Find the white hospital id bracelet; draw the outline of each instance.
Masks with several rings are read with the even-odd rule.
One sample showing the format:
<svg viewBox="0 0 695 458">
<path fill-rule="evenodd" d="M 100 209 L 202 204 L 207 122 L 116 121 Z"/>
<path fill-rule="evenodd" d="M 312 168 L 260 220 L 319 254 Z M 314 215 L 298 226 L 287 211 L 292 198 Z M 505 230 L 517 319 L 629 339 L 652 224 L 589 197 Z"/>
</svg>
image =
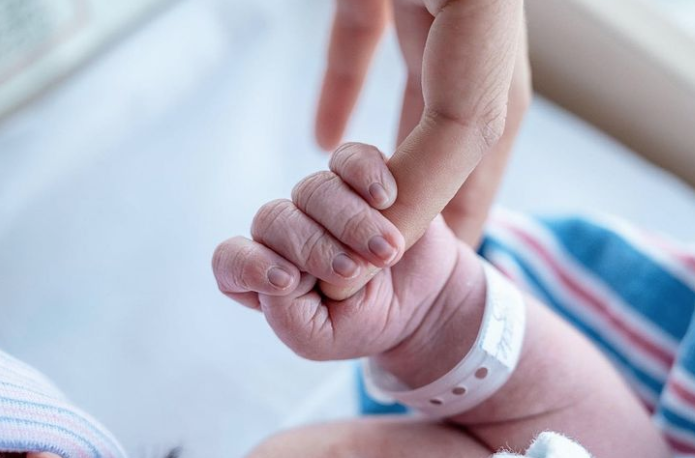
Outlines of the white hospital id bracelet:
<svg viewBox="0 0 695 458">
<path fill-rule="evenodd" d="M 372 359 L 366 360 L 364 366 L 365 386 L 370 396 L 379 401 L 395 401 L 434 417 L 448 417 L 468 411 L 477 406 L 497 392 L 508 380 L 516 367 L 521 353 L 526 321 L 525 305 L 521 293 L 493 267 L 483 261 L 486 280 L 486 303 L 480 330 L 473 346 L 465 357 L 449 372 L 434 382 L 419 388 L 411 389 L 396 377 L 380 368 Z"/>
</svg>

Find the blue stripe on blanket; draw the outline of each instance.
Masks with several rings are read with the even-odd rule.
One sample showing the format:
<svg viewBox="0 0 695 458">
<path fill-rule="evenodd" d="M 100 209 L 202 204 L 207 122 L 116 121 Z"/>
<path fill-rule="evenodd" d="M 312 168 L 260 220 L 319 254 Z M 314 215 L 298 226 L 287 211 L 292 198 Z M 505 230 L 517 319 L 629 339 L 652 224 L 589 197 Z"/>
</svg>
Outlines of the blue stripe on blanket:
<svg viewBox="0 0 695 458">
<path fill-rule="evenodd" d="M 679 348 L 677 360 L 678 365 L 695 379 L 695 316 L 693 316 L 690 321 L 690 328 L 683 339 Z"/>
<path fill-rule="evenodd" d="M 608 286 L 637 312 L 677 339 L 681 340 L 689 328 L 690 320 L 683 318 L 692 316 L 695 305 L 695 292 L 617 234 L 586 219 L 574 218 L 546 218 L 540 220 L 555 236 L 566 252 Z"/>
<path fill-rule="evenodd" d="M 695 430 L 695 423 L 692 421 L 669 409 L 661 406 L 657 414 L 664 420 L 669 424 L 674 426 L 679 429 L 686 430 L 690 432 Z"/>
<path fill-rule="evenodd" d="M 655 396 L 659 394 L 663 388 L 666 380 L 658 380 L 633 365 L 624 352 L 607 341 L 603 335 L 586 323 L 559 300 L 555 298 L 533 270 L 523 259 L 520 255 L 509 247 L 489 238 L 485 242 L 481 248 L 480 252 L 483 257 L 490 256 L 494 251 L 498 251 L 513 259 L 520 272 L 524 275 L 523 281 L 531 286 L 533 293 L 539 295 L 538 299 L 550 307 L 571 323 L 598 346 L 604 353 L 616 363 L 622 372 L 631 374 L 641 385 Z"/>
<path fill-rule="evenodd" d="M 53 432 L 71 439 L 77 442 L 90 451 L 92 457 L 97 458 L 104 457 L 97 446 L 87 438 L 82 435 L 77 433 L 74 428 L 61 426 L 59 421 L 52 423 L 28 420 L 27 419 L 4 416 L 0 416 L 0 426 L 4 423 L 8 426 L 25 425 L 32 427 L 38 427 L 49 432 Z M 42 438 L 32 437 L 24 438 L 25 444 L 32 444 L 29 448 L 20 451 L 31 451 L 36 450 L 38 445 L 40 450 L 45 448 L 46 449 L 50 448 L 51 444 L 46 440 Z M 9 445 L 17 441 L 11 440 L 6 441 L 0 437 L 0 450 L 10 450 Z"/>
</svg>

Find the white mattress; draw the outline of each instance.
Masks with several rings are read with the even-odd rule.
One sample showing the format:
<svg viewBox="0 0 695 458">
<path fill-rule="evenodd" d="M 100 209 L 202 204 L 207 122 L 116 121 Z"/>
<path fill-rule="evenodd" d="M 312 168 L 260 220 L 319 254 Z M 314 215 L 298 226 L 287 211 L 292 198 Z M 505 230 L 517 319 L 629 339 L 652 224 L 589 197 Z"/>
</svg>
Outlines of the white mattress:
<svg viewBox="0 0 695 458">
<path fill-rule="evenodd" d="M 326 166 L 326 158 L 312 145 L 311 126 L 329 14 L 329 3 L 312 0 L 251 2 L 223 2 L 183 1 L 92 64 L 47 97 L 0 127 L 0 347 L 42 368 L 76 401 L 110 426 L 134 456 L 183 443 L 188 457 L 237 456 L 275 429 L 311 420 L 352 414 L 350 363 L 313 363 L 300 360 L 276 341 L 259 315 L 234 304 L 218 293 L 208 263 L 216 243 L 234 234 L 245 233 L 256 208 L 269 199 L 287 195 L 298 178 Z M 547 102 L 538 98 L 530 113 L 499 200 L 502 205 L 525 211 L 599 211 L 622 215 L 647 227 L 683 238 L 692 235 L 695 224 L 695 196 L 687 188 Z M 349 139 L 371 142 L 389 150 L 395 129 L 401 72 L 393 37 L 388 38 L 350 131 Z"/>
</svg>

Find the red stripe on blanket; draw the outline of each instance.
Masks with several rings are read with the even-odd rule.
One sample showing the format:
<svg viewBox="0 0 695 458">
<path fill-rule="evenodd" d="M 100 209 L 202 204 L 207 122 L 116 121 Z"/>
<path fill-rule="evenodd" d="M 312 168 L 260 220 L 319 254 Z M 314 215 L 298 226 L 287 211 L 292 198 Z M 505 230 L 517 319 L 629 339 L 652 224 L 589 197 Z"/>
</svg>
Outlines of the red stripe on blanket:
<svg viewBox="0 0 695 458">
<path fill-rule="evenodd" d="M 623 334 L 626 338 L 656 359 L 671 368 L 675 359 L 675 355 L 661 348 L 650 341 L 638 332 L 630 328 L 603 303 L 589 291 L 581 285 L 563 270 L 550 253 L 536 240 L 530 235 L 517 227 L 501 221 L 502 225 L 508 230 L 512 232 L 531 248 L 556 274 L 565 287 L 581 298 L 597 312 L 601 314 L 609 321 L 610 325 Z"/>
<path fill-rule="evenodd" d="M 678 397 L 682 401 L 689 405 L 691 408 L 695 408 L 695 394 L 693 393 L 686 387 L 676 380 L 675 381 L 672 377 L 669 381 L 668 386 L 672 393 Z"/>
<path fill-rule="evenodd" d="M 680 454 L 695 454 L 695 446 L 687 443 L 675 437 L 671 434 L 665 431 L 664 435 L 666 439 L 672 450 Z"/>
</svg>

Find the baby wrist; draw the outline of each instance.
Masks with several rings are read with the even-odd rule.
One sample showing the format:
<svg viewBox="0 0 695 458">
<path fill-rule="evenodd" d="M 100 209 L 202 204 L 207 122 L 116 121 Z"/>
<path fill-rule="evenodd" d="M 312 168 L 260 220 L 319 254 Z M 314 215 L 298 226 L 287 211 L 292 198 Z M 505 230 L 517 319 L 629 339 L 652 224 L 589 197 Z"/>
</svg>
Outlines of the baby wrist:
<svg viewBox="0 0 695 458">
<path fill-rule="evenodd" d="M 482 263 L 479 257 L 467 247 L 462 244 L 457 247 L 458 255 L 455 266 L 447 282 L 436 299 L 429 305 L 428 311 L 414 332 L 401 341 L 397 346 L 382 354 L 375 356 L 374 360 L 383 368 L 411 386 L 422 386 L 435 380 L 443 375 L 462 359 L 473 345 L 481 323 L 485 306 L 486 282 Z"/>
<path fill-rule="evenodd" d="M 441 369 L 432 372 L 431 367 L 447 355 L 461 353 L 460 348 L 456 348 L 455 341 L 451 341 L 448 351 L 439 346 L 440 352 L 420 361 L 420 366 L 410 361 L 410 373 L 396 374 L 385 369 L 376 358 L 366 361 L 365 366 L 366 385 L 371 393 L 382 400 L 387 397 L 435 417 L 453 416 L 472 409 L 496 393 L 509 379 L 519 360 L 525 328 L 525 306 L 521 293 L 491 266 L 485 265 L 485 286 L 484 313 L 474 341 L 454 365 L 450 363 L 447 372 L 426 383 L 413 383 L 418 377 L 412 376 L 419 371 L 427 373 L 440 373 Z M 470 325 L 459 329 L 459 333 L 470 332 Z"/>
</svg>

